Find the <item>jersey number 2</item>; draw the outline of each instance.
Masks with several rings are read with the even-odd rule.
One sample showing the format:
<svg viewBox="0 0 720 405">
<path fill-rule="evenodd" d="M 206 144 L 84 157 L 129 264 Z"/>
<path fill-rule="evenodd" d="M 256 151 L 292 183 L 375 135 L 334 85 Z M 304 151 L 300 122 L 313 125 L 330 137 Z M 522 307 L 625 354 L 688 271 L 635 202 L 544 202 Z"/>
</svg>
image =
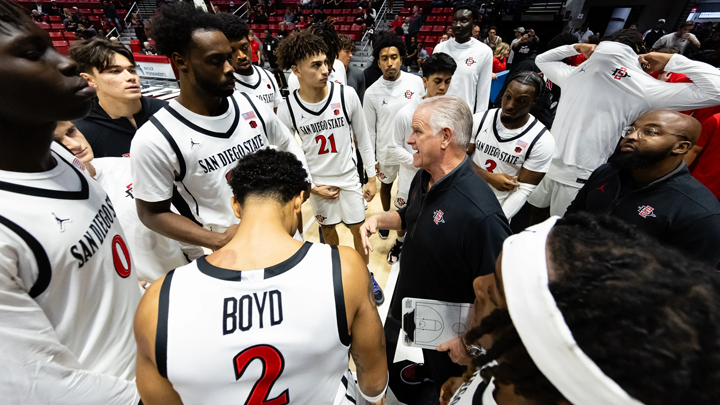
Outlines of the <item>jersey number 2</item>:
<svg viewBox="0 0 720 405">
<path fill-rule="evenodd" d="M 284 369 L 284 359 L 282 355 L 275 347 L 268 345 L 257 345 L 246 349 L 239 353 L 233 360 L 236 380 L 241 378 L 250 363 L 257 359 L 261 360 L 263 367 L 263 372 L 261 378 L 256 382 L 244 405 L 284 405 L 289 403 L 289 390 L 287 389 L 274 399 L 268 399 L 268 396 L 274 384 L 281 375 Z"/>
<path fill-rule="evenodd" d="M 496 168 L 497 164 L 496 162 L 490 159 L 488 159 L 485 163 L 486 167 L 486 171 L 493 173 L 494 169 Z"/>
<path fill-rule="evenodd" d="M 337 153 L 336 147 L 334 139 L 334 134 L 332 134 L 326 138 L 326 137 L 322 135 L 318 135 L 315 139 L 316 143 L 321 142 L 320 151 L 317 153 L 320 155 L 330 153 Z M 328 139 L 330 143 L 330 150 L 327 149 L 327 143 Z"/>
</svg>

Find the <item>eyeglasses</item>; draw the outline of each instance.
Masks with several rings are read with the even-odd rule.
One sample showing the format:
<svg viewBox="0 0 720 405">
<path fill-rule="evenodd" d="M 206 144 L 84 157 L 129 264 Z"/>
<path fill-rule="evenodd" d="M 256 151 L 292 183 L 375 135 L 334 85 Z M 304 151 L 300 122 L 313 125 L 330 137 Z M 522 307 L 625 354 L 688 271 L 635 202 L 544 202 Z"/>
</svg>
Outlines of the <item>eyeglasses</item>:
<svg viewBox="0 0 720 405">
<path fill-rule="evenodd" d="M 663 133 L 656 129 L 651 127 L 636 128 L 635 126 L 627 126 L 622 129 L 621 136 L 624 138 L 636 132 L 638 133 L 638 138 L 650 138 L 665 135 L 671 135 L 679 137 L 688 140 L 688 138 L 682 135 L 677 134 Z"/>
</svg>

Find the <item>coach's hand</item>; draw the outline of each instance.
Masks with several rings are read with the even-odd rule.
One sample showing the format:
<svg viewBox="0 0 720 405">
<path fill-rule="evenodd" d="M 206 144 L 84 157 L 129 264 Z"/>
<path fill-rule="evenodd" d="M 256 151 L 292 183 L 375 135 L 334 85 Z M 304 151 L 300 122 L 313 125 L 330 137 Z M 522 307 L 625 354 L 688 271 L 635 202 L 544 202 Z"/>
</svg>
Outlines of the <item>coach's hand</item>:
<svg viewBox="0 0 720 405">
<path fill-rule="evenodd" d="M 457 364 L 466 366 L 470 364 L 472 359 L 469 355 L 466 347 L 461 338 L 456 338 L 449 341 L 438 346 L 437 349 L 440 352 L 448 352 L 449 355 L 452 361 Z"/>
<path fill-rule="evenodd" d="M 642 66 L 644 71 L 648 73 L 656 71 L 664 71 L 667 64 L 670 60 L 673 54 L 668 54 L 656 52 L 652 52 L 647 54 L 639 55 L 639 62 Z"/>
<path fill-rule="evenodd" d="M 369 178 L 367 183 L 364 188 L 364 199 L 368 202 L 372 201 L 377 192 L 376 177 L 371 177 L 373 178 Z"/>
<path fill-rule="evenodd" d="M 338 197 L 340 189 L 338 187 L 322 185 L 316 185 L 310 192 L 321 197 L 325 199 L 334 199 Z"/>
<path fill-rule="evenodd" d="M 488 183 L 497 190 L 502 191 L 511 191 L 517 187 L 518 187 L 517 176 L 511 176 L 507 174 L 503 173 L 489 173 Z"/>
<path fill-rule="evenodd" d="M 373 251 L 369 238 L 378 231 L 377 224 L 377 214 L 367 219 L 363 224 L 360 229 L 360 233 L 362 241 L 363 246 L 366 254 Z"/>
<path fill-rule="evenodd" d="M 589 58 L 594 52 L 597 46 L 598 45 L 592 44 L 581 43 L 579 44 L 574 45 L 574 49 L 578 52 L 582 54 L 587 58 Z"/>
</svg>

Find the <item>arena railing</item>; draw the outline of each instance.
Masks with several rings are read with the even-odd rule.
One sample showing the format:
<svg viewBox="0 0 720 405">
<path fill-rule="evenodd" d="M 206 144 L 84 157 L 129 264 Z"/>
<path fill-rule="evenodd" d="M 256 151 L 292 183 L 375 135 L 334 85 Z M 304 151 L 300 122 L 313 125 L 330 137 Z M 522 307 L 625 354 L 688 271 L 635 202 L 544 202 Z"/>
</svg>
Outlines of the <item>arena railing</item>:
<svg viewBox="0 0 720 405">
<path fill-rule="evenodd" d="M 379 21 L 383 20 L 388 10 L 387 4 L 387 0 L 384 0 L 380 8 L 377 12 L 377 14 L 372 27 L 366 27 L 366 30 L 361 40 L 361 52 L 364 53 L 371 41 L 370 33 L 372 28 L 372 33 L 374 33 L 379 23 Z"/>
<path fill-rule="evenodd" d="M 131 17 L 132 11 L 133 9 L 137 9 L 137 14 L 140 15 L 139 8 L 137 5 L 137 2 L 135 2 L 135 4 L 134 2 L 128 11 L 127 9 L 126 17 L 125 15 L 124 22 L 125 28 L 129 28 L 128 19 L 129 18 Z"/>
</svg>

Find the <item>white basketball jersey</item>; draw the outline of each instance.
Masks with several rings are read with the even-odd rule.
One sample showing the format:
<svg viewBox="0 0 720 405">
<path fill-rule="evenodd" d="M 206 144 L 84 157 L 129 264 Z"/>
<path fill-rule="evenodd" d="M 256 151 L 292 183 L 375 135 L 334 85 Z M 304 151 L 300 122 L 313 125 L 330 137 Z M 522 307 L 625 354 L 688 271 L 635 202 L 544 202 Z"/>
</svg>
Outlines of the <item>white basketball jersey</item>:
<svg viewBox="0 0 720 405">
<path fill-rule="evenodd" d="M 147 228 L 140 220 L 137 213 L 130 167 L 130 158 L 107 157 L 92 160 L 92 164 L 96 172 L 95 178 L 107 193 L 113 203 L 124 232 L 137 269 L 136 277 L 141 281 L 153 282 L 164 275 L 170 270 L 188 264 L 189 260 L 184 256 L 179 243 Z"/>
<path fill-rule="evenodd" d="M 338 390 L 338 385 L 347 369 L 350 339 L 347 329 L 340 262 L 337 247 L 306 242 L 293 256 L 281 263 L 264 269 L 245 271 L 234 271 L 212 266 L 204 257 L 184 267 L 168 272 L 160 291 L 156 351 L 157 370 L 171 382 L 185 404 L 260 403 L 332 404 Z"/>
<path fill-rule="evenodd" d="M 55 168 L 43 173 L 20 173 L 0 171 L 0 245 L 3 251 L 0 284 L 10 281 L 36 302 L 53 327 L 39 331 L 27 339 L 51 338 L 57 335 L 58 340 L 75 355 L 83 369 L 130 380 L 134 378 L 136 347 L 132 329 L 134 313 L 139 302 L 140 292 L 126 238 L 121 228 L 115 206 L 100 186 L 87 173 L 83 164 L 60 145 L 52 143 L 51 156 L 58 162 Z M 0 314 L 6 322 L 19 307 L 27 306 L 23 297 L 12 294 L 10 286 L 0 285 L 3 300 Z M 25 308 L 26 323 L 17 327 L 13 335 L 17 336 L 31 329 L 37 306 Z"/>
<path fill-rule="evenodd" d="M 274 77 L 264 69 L 251 65 L 254 73 L 250 76 L 245 76 L 235 73 L 236 91 L 245 93 L 256 98 L 266 105 L 271 109 L 278 107 L 282 99 L 281 93 Z"/>
<path fill-rule="evenodd" d="M 336 184 L 339 178 L 346 178 L 351 174 L 349 182 L 353 185 L 358 183 L 355 147 L 352 133 L 353 129 L 346 106 L 344 85 L 330 82 L 328 96 L 318 111 L 308 108 L 305 102 L 301 100 L 297 90 L 288 96 L 285 105 L 281 107 L 288 110 L 292 126 L 299 135 L 302 141 L 302 148 L 307 160 L 313 180 L 319 184 L 328 184 L 341 186 L 345 184 Z M 279 116 L 286 116 L 285 111 L 279 112 Z"/>
<path fill-rule="evenodd" d="M 532 152 L 538 142 L 547 131 L 544 125 L 531 115 L 526 125 L 516 130 L 508 130 L 501 126 L 500 118 L 501 108 L 488 110 L 483 113 L 479 113 L 474 116 L 474 136 L 470 143 L 475 143 L 475 151 L 472 157 L 474 164 L 492 173 L 503 173 L 513 176 L 517 176 L 521 168 Z M 490 187 L 498 199 L 502 203 L 509 193 Z M 506 137 L 500 136 L 499 131 L 511 135 Z"/>
<path fill-rule="evenodd" d="M 164 137 L 165 149 L 170 149 L 167 154 L 176 157 L 172 163 L 174 171 L 174 183 L 177 190 L 173 194 L 172 202 L 181 214 L 209 230 L 224 229 L 240 221 L 234 215 L 230 202 L 233 193 L 227 182 L 229 173 L 239 159 L 269 146 L 266 124 L 263 114 L 269 114 L 264 107 L 259 106 L 245 93 L 236 92 L 228 99 L 229 107 L 226 113 L 217 117 L 208 117 L 194 114 L 173 100 L 163 109 L 157 112 L 135 137 L 157 137 L 158 132 Z M 156 174 L 150 171 L 146 172 L 133 163 L 133 178 L 137 197 L 143 199 L 143 193 L 151 193 L 145 184 L 152 184 Z M 131 159 L 136 159 L 144 144 L 135 145 L 138 139 L 134 139 L 131 154 Z"/>
</svg>

